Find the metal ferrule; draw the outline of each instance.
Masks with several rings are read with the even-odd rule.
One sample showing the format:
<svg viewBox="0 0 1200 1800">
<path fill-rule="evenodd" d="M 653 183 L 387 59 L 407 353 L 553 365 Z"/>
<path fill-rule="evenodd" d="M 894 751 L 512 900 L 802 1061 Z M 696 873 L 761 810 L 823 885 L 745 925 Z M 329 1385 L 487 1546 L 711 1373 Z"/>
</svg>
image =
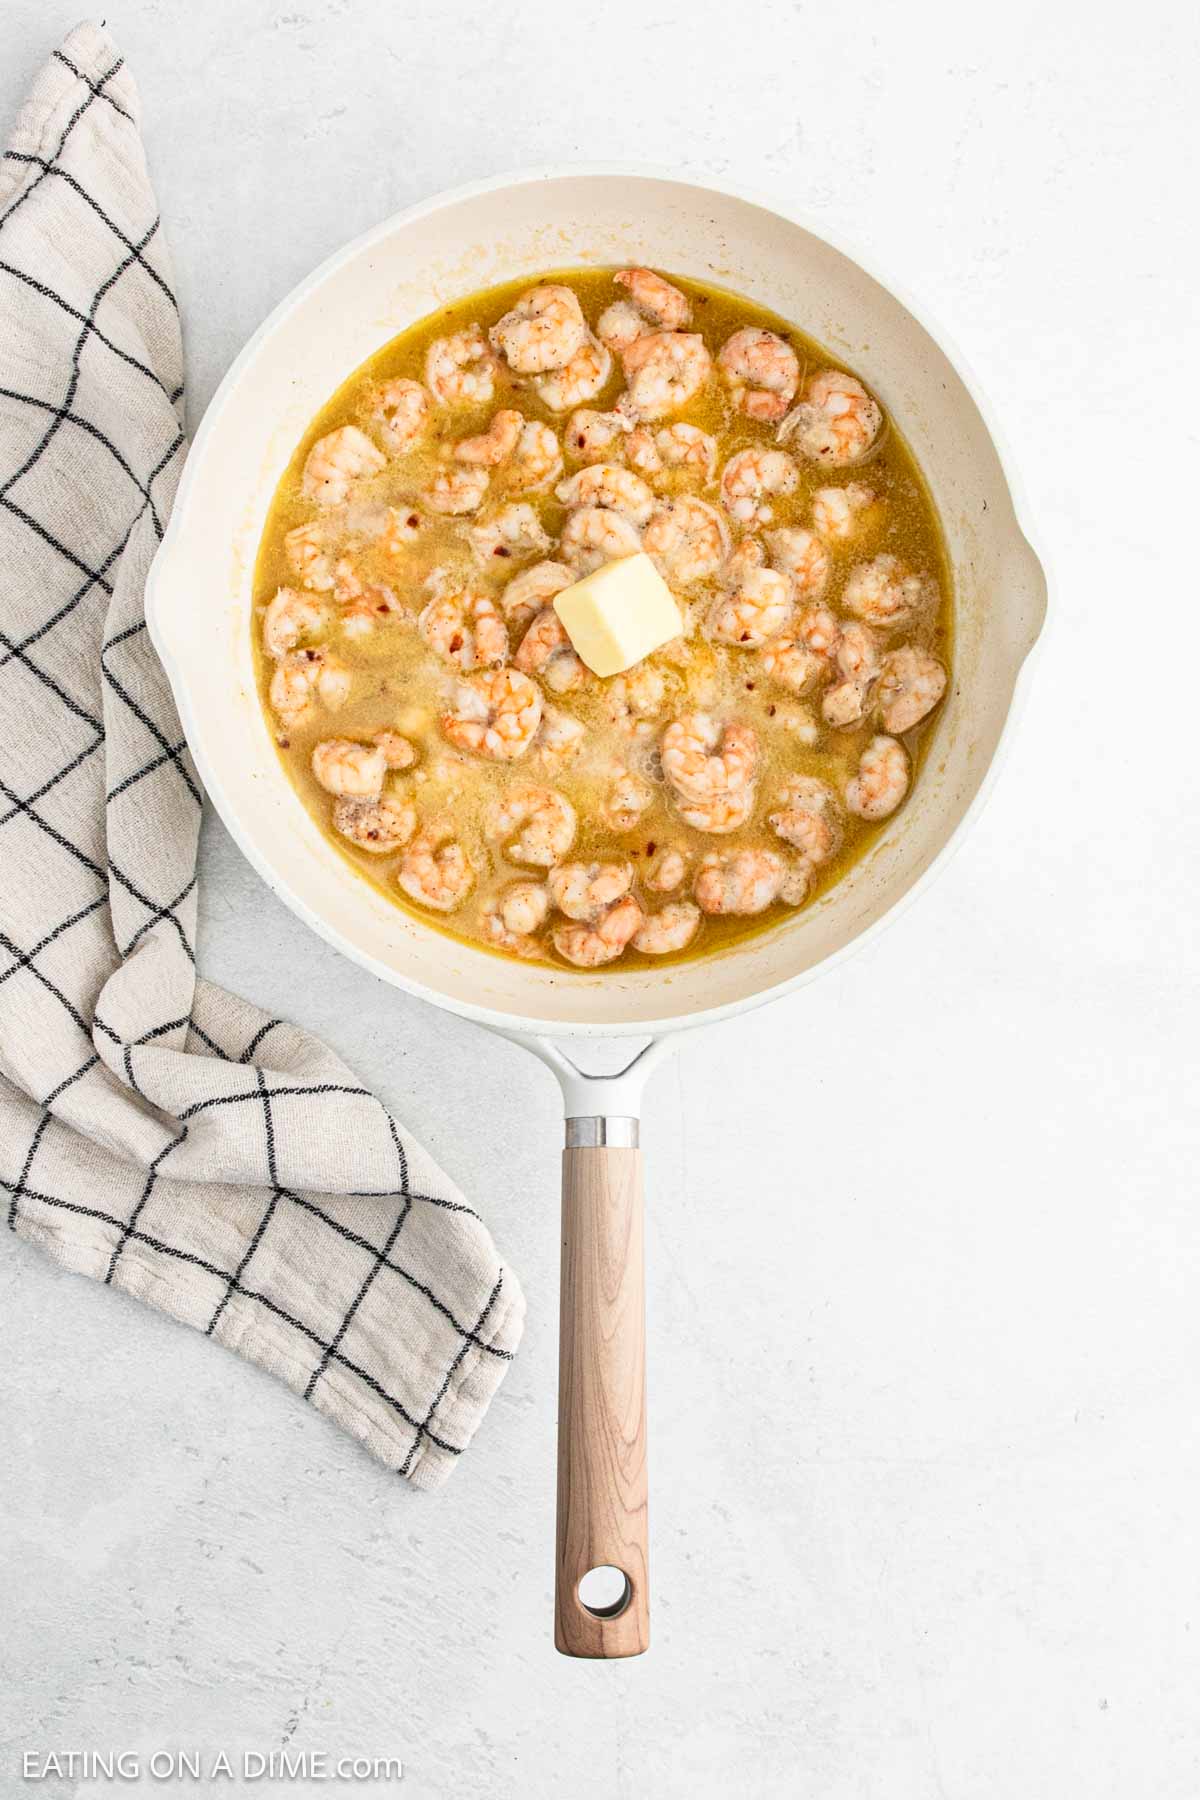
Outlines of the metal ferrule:
<svg viewBox="0 0 1200 1800">
<path fill-rule="evenodd" d="M 637 1148 L 639 1144 L 639 1121 L 636 1116 L 586 1116 L 568 1117 L 565 1122 L 567 1147 L 624 1147 Z"/>
</svg>

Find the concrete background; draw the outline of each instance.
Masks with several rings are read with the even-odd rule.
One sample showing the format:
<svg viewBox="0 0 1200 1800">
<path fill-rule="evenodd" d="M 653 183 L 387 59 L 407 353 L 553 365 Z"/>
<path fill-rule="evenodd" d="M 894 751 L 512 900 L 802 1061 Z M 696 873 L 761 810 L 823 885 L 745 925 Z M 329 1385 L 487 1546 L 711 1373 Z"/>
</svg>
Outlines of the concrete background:
<svg viewBox="0 0 1200 1800">
<path fill-rule="evenodd" d="M 1196 1202 L 1197 812 L 1195 350 L 1196 9 L 1014 1 L 1000 12 L 926 0 L 845 8 L 612 0 L 605 7 L 330 0 L 115 0 L 107 21 L 141 85 L 150 153 L 186 313 L 193 418 L 250 330 L 299 277 L 355 231 L 441 187 L 540 159 L 638 158 L 748 183 L 859 241 L 931 306 L 966 349 L 1008 437 L 1057 586 L 1057 614 L 1021 733 L 985 818 L 940 884 L 878 946 L 817 987 L 687 1050 L 651 1089 L 647 1115 L 655 1648 L 631 1665 L 572 1665 L 550 1648 L 558 1103 L 546 1073 L 516 1050 L 387 990 L 335 956 L 275 903 L 212 819 L 204 836 L 203 963 L 210 974 L 320 1030 L 403 1115 L 478 1202 L 526 1286 L 531 1312 L 525 1347 L 471 1453 L 442 1495 L 414 1496 L 287 1392 L 199 1338 L 6 1242 L 0 1254 L 4 1455 L 0 1492 L 0 1789 L 60 1796 L 113 1790 L 67 1781 L 22 1788 L 20 1749 L 195 1747 L 403 1755 L 413 1797 L 819 1796 L 821 1800 L 1191 1800 L 1200 1790 L 1197 1611 L 1200 1594 L 1200 1230 Z M 0 102 L 7 118 L 81 0 L 6 0 Z"/>
</svg>

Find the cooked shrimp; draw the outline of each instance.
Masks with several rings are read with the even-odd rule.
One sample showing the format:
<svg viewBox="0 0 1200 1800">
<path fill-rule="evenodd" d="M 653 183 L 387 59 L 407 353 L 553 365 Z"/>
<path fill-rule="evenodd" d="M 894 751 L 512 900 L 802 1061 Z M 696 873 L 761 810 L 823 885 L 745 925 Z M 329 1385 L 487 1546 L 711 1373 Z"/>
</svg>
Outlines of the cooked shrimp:
<svg viewBox="0 0 1200 1800">
<path fill-rule="evenodd" d="M 627 290 L 634 305 L 640 313 L 659 329 L 674 332 L 691 322 L 691 304 L 683 293 L 652 270 L 641 266 L 616 272 L 613 280 Z"/>
<path fill-rule="evenodd" d="M 633 879 L 632 865 L 625 863 L 577 863 L 561 865 L 551 870 L 547 880 L 550 896 L 556 908 L 571 920 L 593 923 L 610 907 L 622 900 L 630 891 Z"/>
<path fill-rule="evenodd" d="M 785 864 L 773 851 L 758 849 L 743 849 L 725 853 L 711 852 L 703 859 L 695 884 L 695 896 L 703 912 L 721 915 L 731 914 L 750 915 L 762 912 L 778 897 L 785 875 Z"/>
<path fill-rule="evenodd" d="M 387 507 L 379 521 L 378 530 L 372 534 L 373 540 L 386 555 L 395 558 L 400 558 L 419 536 L 423 521 L 419 513 L 413 508 Z"/>
<path fill-rule="evenodd" d="M 858 722 L 865 712 L 870 689 L 879 672 L 879 663 L 876 643 L 870 631 L 862 624 L 850 624 L 842 630 L 834 655 L 835 666 L 842 679 L 825 694 L 822 705 L 823 715 L 827 723 L 836 728 L 845 728 Z"/>
<path fill-rule="evenodd" d="M 581 684 L 586 678 L 587 671 L 574 649 L 564 626 L 551 606 L 535 616 L 524 635 L 513 659 L 515 667 L 528 675 L 537 675 L 553 693 L 562 694 Z"/>
<path fill-rule="evenodd" d="M 614 960 L 621 955 L 642 924 L 643 912 L 635 899 L 628 897 L 619 902 L 594 925 L 577 923 L 561 926 L 553 932 L 553 943 L 559 954 L 574 965 L 585 968 L 594 968 Z"/>
<path fill-rule="evenodd" d="M 468 514 L 477 510 L 485 498 L 489 484 L 489 474 L 487 468 L 466 466 L 446 470 L 436 475 L 425 491 L 423 497 L 426 505 L 439 514 L 450 515 Z"/>
<path fill-rule="evenodd" d="M 909 572 L 895 555 L 881 554 L 869 562 L 858 564 L 850 571 L 840 603 L 849 612 L 871 624 L 882 626 L 893 625 L 927 603 L 933 593 L 932 585 L 921 575 Z"/>
<path fill-rule="evenodd" d="M 454 445 L 452 455 L 460 462 L 494 468 L 511 457 L 519 441 L 524 423 L 523 414 L 513 409 L 502 409 L 496 412 L 484 433 L 461 440 Z"/>
<path fill-rule="evenodd" d="M 587 730 L 582 722 L 571 714 L 547 703 L 543 709 L 543 718 L 535 739 L 534 751 L 543 764 L 554 767 L 569 759 L 581 746 Z"/>
<path fill-rule="evenodd" d="M 812 509 L 814 527 L 825 540 L 832 543 L 847 542 L 855 535 L 861 516 L 875 504 L 876 497 L 872 489 L 859 483 L 852 482 L 842 487 L 823 487 L 813 494 Z"/>
<path fill-rule="evenodd" d="M 570 513 L 563 528 L 559 546 L 559 554 L 573 566 L 578 575 L 589 573 L 606 562 L 636 553 L 642 546 L 641 536 L 636 526 L 621 513 L 598 507 L 582 507 Z"/>
<path fill-rule="evenodd" d="M 339 798 L 333 807 L 332 822 L 335 830 L 359 848 L 373 855 L 387 854 L 407 844 L 416 829 L 416 811 L 409 802 L 394 794 L 385 794 L 378 798 Z"/>
<path fill-rule="evenodd" d="M 549 900 L 546 888 L 538 882 L 523 880 L 509 884 L 503 891 L 499 899 L 499 914 L 506 928 L 512 932 L 527 935 L 535 931 L 544 923 L 549 911 Z"/>
<path fill-rule="evenodd" d="M 667 845 L 657 852 L 643 878 L 645 887 L 652 892 L 668 893 L 677 890 L 682 885 L 687 873 L 688 861 L 685 851 L 676 845 Z"/>
<path fill-rule="evenodd" d="M 816 777 L 792 775 L 779 794 L 775 810 L 768 815 L 768 821 L 779 836 L 799 851 L 814 866 L 827 859 L 837 846 L 836 802 L 832 790 Z"/>
<path fill-rule="evenodd" d="M 786 527 L 765 534 L 773 566 L 788 576 L 792 583 L 797 597 L 804 600 L 816 600 L 824 593 L 829 577 L 830 561 L 828 552 L 816 534 L 802 528 Z"/>
<path fill-rule="evenodd" d="M 612 360 L 608 348 L 589 335 L 571 359 L 561 367 L 535 379 L 533 389 L 551 412 L 570 412 L 596 397 L 608 382 L 612 368 Z"/>
<path fill-rule="evenodd" d="M 707 630 L 716 641 L 745 649 L 757 649 L 778 635 L 788 623 L 792 609 L 792 589 L 787 577 L 773 569 L 754 567 L 747 570 L 731 592 L 717 599 L 709 616 Z"/>
<path fill-rule="evenodd" d="M 658 913 L 647 916 L 632 940 L 634 949 L 647 955 L 661 955 L 681 951 L 693 940 L 702 918 L 699 908 L 692 902 L 682 901 L 667 904 Z"/>
<path fill-rule="evenodd" d="M 541 561 L 513 578 L 504 589 L 500 598 L 501 607 L 506 619 L 516 626 L 526 624 L 552 600 L 575 580 L 575 573 L 563 563 L 554 561 Z"/>
<path fill-rule="evenodd" d="M 587 329 L 578 299 L 570 288 L 556 284 L 545 284 L 533 288 L 519 298 L 515 306 L 492 327 L 489 337 L 494 348 L 502 353 L 515 373 L 532 375 L 560 369 L 576 355 L 586 341 Z"/>
<path fill-rule="evenodd" d="M 469 533 L 473 549 L 481 564 L 490 564 L 496 559 L 502 560 L 542 553 L 549 549 L 551 543 L 533 506 L 527 502 L 510 502 L 489 518 L 471 526 Z"/>
<path fill-rule="evenodd" d="M 761 328 L 747 327 L 736 332 L 727 340 L 718 357 L 719 367 L 730 385 L 735 404 L 751 418 L 767 421 L 781 420 L 788 411 L 799 380 L 799 362 L 789 344 L 777 334 Z"/>
<path fill-rule="evenodd" d="M 574 807 L 560 792 L 547 786 L 529 786 L 510 790 L 493 806 L 486 820 L 487 835 L 503 847 L 504 853 L 511 861 L 548 868 L 559 862 L 568 852 L 574 839 L 577 821 Z"/>
<path fill-rule="evenodd" d="M 705 386 L 711 375 L 711 358 L 701 335 L 670 331 L 659 331 L 637 338 L 622 351 L 622 363 L 628 386 L 618 408 L 628 416 L 644 419 L 655 419 L 681 409 Z"/>
<path fill-rule="evenodd" d="M 327 608 L 309 595 L 292 588 L 280 588 L 264 610 L 262 622 L 262 640 L 264 651 L 274 660 L 278 660 L 295 648 L 302 638 L 312 639 L 320 635 L 328 623 Z"/>
<path fill-rule="evenodd" d="M 927 651 L 915 645 L 903 645 L 892 652 L 883 659 L 878 692 L 878 698 L 881 721 L 888 732 L 897 735 L 909 730 L 927 716 L 943 697 L 947 682 L 947 674 L 943 665 Z"/>
<path fill-rule="evenodd" d="M 312 773 L 321 786 L 335 796 L 360 799 L 378 797 L 388 768 L 384 753 L 380 746 L 337 738 L 319 742 L 313 750 L 311 760 Z"/>
<path fill-rule="evenodd" d="M 430 579 L 435 586 L 435 594 L 418 617 L 418 630 L 436 654 L 466 674 L 477 668 L 503 664 L 509 655 L 508 629 L 490 596 L 470 587 L 438 593 L 440 570 Z"/>
<path fill-rule="evenodd" d="M 316 704 L 329 711 L 337 711 L 348 698 L 351 685 L 350 671 L 322 645 L 288 652 L 278 663 L 269 687 L 269 702 L 284 728 L 294 729 L 308 718 Z"/>
<path fill-rule="evenodd" d="M 664 470 L 678 471 L 690 477 L 697 477 L 705 482 L 711 480 L 715 469 L 717 446 L 714 438 L 694 425 L 678 422 L 654 432 L 647 426 L 639 426 L 630 433 L 626 447 L 628 462 L 643 475 L 659 474 Z"/>
<path fill-rule="evenodd" d="M 555 491 L 557 498 L 568 507 L 591 507 L 612 510 L 628 518 L 637 526 L 644 526 L 656 508 L 657 502 L 650 488 L 638 475 L 616 464 L 598 463 L 583 468 L 558 485 Z"/>
<path fill-rule="evenodd" d="M 403 891 L 420 904 L 434 910 L 447 912 L 455 909 L 465 901 L 474 883 L 474 871 L 466 852 L 455 837 L 453 826 L 446 821 L 426 826 L 409 845 L 401 861 L 396 880 Z"/>
<path fill-rule="evenodd" d="M 498 362 L 479 328 L 472 326 L 462 331 L 434 341 L 428 348 L 425 369 L 427 384 L 435 399 L 443 405 L 484 405 L 493 398 Z"/>
<path fill-rule="evenodd" d="M 330 507 L 345 504 L 356 482 L 378 474 L 386 465 L 386 458 L 364 432 L 351 424 L 339 428 L 317 440 L 308 454 L 301 478 L 301 491 L 305 499 L 319 506 Z"/>
<path fill-rule="evenodd" d="M 757 764 L 759 739 L 751 727 L 734 722 L 723 727 L 708 714 L 698 712 L 685 715 L 668 725 L 662 736 L 661 757 L 663 771 L 674 788 L 687 799 L 703 800 L 740 790 L 750 783 Z"/>
<path fill-rule="evenodd" d="M 787 859 L 778 897 L 784 904 L 799 908 L 807 899 L 813 886 L 814 872 L 813 865 L 803 857 Z"/>
<path fill-rule="evenodd" d="M 762 650 L 762 663 L 767 675 L 797 696 L 805 691 L 828 670 L 828 659 L 815 653 L 790 634 L 774 638 Z"/>
<path fill-rule="evenodd" d="M 729 531 L 724 520 L 714 507 L 689 495 L 682 495 L 662 507 L 647 523 L 641 546 L 654 558 L 665 578 L 685 584 L 712 576 L 722 567 L 729 552 Z"/>
<path fill-rule="evenodd" d="M 428 422 L 430 402 L 426 389 L 418 382 L 404 378 L 396 378 L 383 382 L 368 392 L 363 416 L 364 424 L 370 428 L 390 455 L 399 455 L 413 447 Z"/>
<path fill-rule="evenodd" d="M 601 314 L 596 324 L 596 334 L 605 347 L 613 353 L 620 354 L 637 338 L 650 332 L 654 327 L 635 306 L 625 299 L 612 302 Z"/>
<path fill-rule="evenodd" d="M 799 615 L 796 622 L 795 635 L 800 643 L 813 654 L 824 659 L 831 657 L 836 650 L 841 634 L 841 627 L 836 617 L 828 607 L 823 605 L 809 605 Z"/>
<path fill-rule="evenodd" d="M 372 741 L 383 753 L 387 768 L 392 771 L 404 770 L 412 766 L 416 760 L 416 752 L 411 742 L 399 732 L 391 729 L 384 729 L 374 734 Z"/>
<path fill-rule="evenodd" d="M 601 805 L 600 815 L 604 823 L 617 834 L 627 833 L 635 827 L 654 801 L 654 792 L 648 783 L 628 769 L 621 769 L 616 775 Z"/>
<path fill-rule="evenodd" d="M 524 421 L 513 453 L 504 471 L 504 483 L 511 490 L 521 492 L 539 491 L 552 485 L 562 470 L 562 453 L 558 438 L 550 426 L 539 421 Z"/>
<path fill-rule="evenodd" d="M 749 819 L 753 811 L 756 795 L 753 783 L 742 788 L 700 799 L 679 799 L 677 803 L 680 818 L 693 829 L 711 835 L 727 834 L 742 827 Z"/>
<path fill-rule="evenodd" d="M 328 538 L 326 525 L 318 519 L 296 527 L 285 534 L 284 547 L 288 563 L 293 573 L 305 587 L 322 592 L 327 591 L 334 586 L 334 554 Z"/>
<path fill-rule="evenodd" d="M 581 461 L 612 461 L 620 453 L 624 439 L 631 429 L 630 422 L 619 411 L 603 412 L 582 408 L 572 414 L 565 427 L 564 441 L 572 456 Z"/>
<path fill-rule="evenodd" d="M 749 448 L 735 454 L 725 466 L 721 479 L 721 498 L 732 517 L 742 524 L 750 525 L 769 522 L 774 514 L 768 496 L 789 496 L 798 485 L 798 471 L 792 458 L 782 451 Z"/>
<path fill-rule="evenodd" d="M 828 368 L 815 374 L 808 384 L 805 400 L 784 417 L 777 433 L 781 442 L 794 440 L 800 453 L 808 460 L 832 466 L 845 466 L 859 461 L 873 446 L 883 421 L 879 405 L 855 377 Z"/>
<path fill-rule="evenodd" d="M 617 727 L 631 735 L 636 735 L 649 728 L 649 723 L 661 715 L 666 699 L 666 681 L 662 671 L 644 660 L 608 683 L 606 698 L 609 718 Z"/>
<path fill-rule="evenodd" d="M 845 792 L 846 803 L 851 812 L 865 819 L 873 821 L 887 817 L 898 807 L 907 792 L 910 776 L 909 759 L 903 746 L 892 736 L 876 735 L 862 752 L 857 773 L 847 785 Z"/>
<path fill-rule="evenodd" d="M 541 692 L 529 677 L 509 666 L 497 671 L 472 675 L 457 684 L 454 707 L 441 718 L 443 732 L 457 748 L 493 760 L 510 760 L 523 756 L 532 743 L 542 716 Z"/>
</svg>

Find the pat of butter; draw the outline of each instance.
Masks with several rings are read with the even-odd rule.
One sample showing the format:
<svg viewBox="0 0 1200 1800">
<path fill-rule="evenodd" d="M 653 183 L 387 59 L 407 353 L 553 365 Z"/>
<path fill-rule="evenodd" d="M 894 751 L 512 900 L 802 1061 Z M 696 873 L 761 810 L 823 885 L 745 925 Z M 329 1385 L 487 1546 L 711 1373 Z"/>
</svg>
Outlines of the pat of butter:
<svg viewBox="0 0 1200 1800">
<path fill-rule="evenodd" d="M 684 623 L 673 595 L 649 556 L 641 552 L 607 563 L 559 593 L 552 604 L 579 657 L 596 674 L 605 678 L 625 671 L 682 632 Z"/>
</svg>

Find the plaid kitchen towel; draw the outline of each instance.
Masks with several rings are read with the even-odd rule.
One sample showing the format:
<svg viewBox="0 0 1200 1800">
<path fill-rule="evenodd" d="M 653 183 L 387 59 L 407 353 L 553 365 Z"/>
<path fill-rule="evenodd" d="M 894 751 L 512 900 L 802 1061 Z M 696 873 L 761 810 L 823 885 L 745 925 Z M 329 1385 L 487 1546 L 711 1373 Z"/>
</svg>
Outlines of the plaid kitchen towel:
<svg viewBox="0 0 1200 1800">
<path fill-rule="evenodd" d="M 181 336 L 168 262 L 138 131 L 138 95 L 104 32 L 81 25 L 38 78 L 0 171 L 0 1192 L 11 1228 L 68 1267 L 149 1301 L 279 1376 L 416 1486 L 436 1487 L 468 1444 L 520 1340 L 524 1299 L 481 1222 L 422 1149 L 319 1041 L 197 978 L 194 957 L 199 788 L 143 616 L 144 577 L 169 513 L 185 452 Z"/>
</svg>

